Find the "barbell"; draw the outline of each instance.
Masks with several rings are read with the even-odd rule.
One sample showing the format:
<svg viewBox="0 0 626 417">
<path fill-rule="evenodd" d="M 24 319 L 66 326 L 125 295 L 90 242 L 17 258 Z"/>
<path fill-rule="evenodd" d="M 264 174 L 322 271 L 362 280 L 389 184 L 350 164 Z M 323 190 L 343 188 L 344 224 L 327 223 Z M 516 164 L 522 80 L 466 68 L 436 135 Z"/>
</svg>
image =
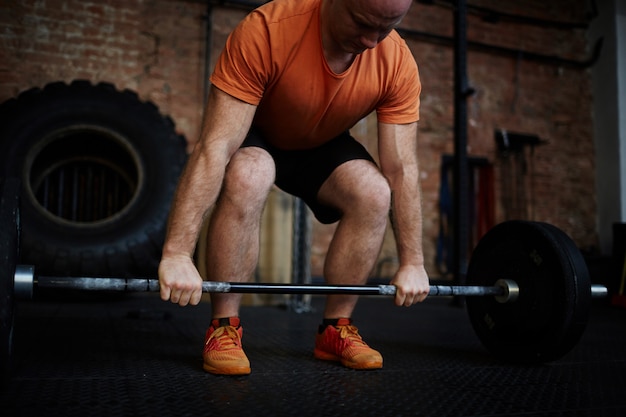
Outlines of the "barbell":
<svg viewBox="0 0 626 417">
<path fill-rule="evenodd" d="M 34 266 L 30 265 L 17 265 L 14 275 L 14 295 L 17 300 L 25 300 L 32 299 L 36 288 L 46 289 L 115 292 L 160 292 L 160 286 L 157 278 L 78 277 L 71 276 L 36 276 Z M 244 293 L 267 294 L 301 294 L 324 295 L 333 294 L 372 295 L 387 295 L 394 296 L 396 292 L 396 286 L 383 284 L 375 285 L 355 285 L 299 284 L 230 282 L 204 281 L 202 285 L 202 293 Z M 460 286 L 450 285 L 430 285 L 428 297 L 439 296 L 493 296 L 496 301 L 500 303 L 514 302 L 519 297 L 519 287 L 515 281 L 508 279 L 498 279 L 493 286 L 464 285 Z M 600 285 L 591 285 L 591 297 L 605 297 L 607 293 L 607 287 Z"/>
<path fill-rule="evenodd" d="M 584 258 L 573 242 L 563 231 L 546 223 L 523 221 L 507 221 L 494 227 L 481 238 L 472 254 L 467 271 L 467 286 L 432 285 L 428 296 L 467 296 L 466 305 L 471 324 L 483 345 L 494 355 L 509 362 L 532 364 L 552 361 L 561 358 L 576 345 L 585 329 L 592 297 L 606 297 L 607 287 L 591 284 Z M 159 292 L 158 278 L 70 277 L 38 276 L 33 265 L 18 265 L 19 247 L 19 182 L 7 180 L 2 188 L 0 212 L 0 252 L 5 265 L 0 272 L 0 296 L 2 303 L 0 310 L 0 336 L 3 373 L 8 370 L 12 349 L 14 299 L 31 299 L 37 288 L 90 291 Z M 294 285 L 204 281 L 203 292 L 218 293 L 327 294 L 395 295 L 396 289 L 394 285 Z"/>
<path fill-rule="evenodd" d="M 158 278 L 79 277 L 59 276 L 37 276 L 33 265 L 16 265 L 14 277 L 14 297 L 21 300 L 32 299 L 36 289 L 70 290 L 115 292 L 160 292 Z M 397 288 L 393 285 L 335 285 L 260 283 L 203 281 L 202 286 L 202 293 L 246 293 L 269 294 L 311 294 L 315 295 L 332 294 L 377 295 L 395 295 Z M 431 285 L 428 296 L 492 296 L 501 303 L 514 301 L 519 293 L 519 289 L 513 280 L 500 279 L 492 286 L 469 286 Z"/>
</svg>

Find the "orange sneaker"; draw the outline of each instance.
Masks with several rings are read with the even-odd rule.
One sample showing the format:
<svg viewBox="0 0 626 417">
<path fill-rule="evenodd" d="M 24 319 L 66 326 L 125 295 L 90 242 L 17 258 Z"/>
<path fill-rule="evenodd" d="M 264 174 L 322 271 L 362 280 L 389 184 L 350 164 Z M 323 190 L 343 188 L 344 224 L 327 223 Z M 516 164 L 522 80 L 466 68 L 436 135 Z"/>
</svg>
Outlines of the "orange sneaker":
<svg viewBox="0 0 626 417">
<path fill-rule="evenodd" d="M 335 325 L 320 326 L 320 330 L 316 336 L 314 355 L 317 359 L 332 361 L 338 361 L 348 368 L 357 369 L 375 369 L 382 368 L 383 360 L 381 354 L 367 345 L 359 334 L 357 329 L 352 323 L 351 319 L 345 318 L 340 318 Z"/>
<path fill-rule="evenodd" d="M 250 363 L 247 357 L 243 351 L 241 342 L 243 330 L 238 317 L 233 317 L 229 318 L 214 319 L 206 333 L 205 344 L 203 352 L 203 369 L 209 373 L 223 375 L 246 375 L 251 373 Z"/>
</svg>

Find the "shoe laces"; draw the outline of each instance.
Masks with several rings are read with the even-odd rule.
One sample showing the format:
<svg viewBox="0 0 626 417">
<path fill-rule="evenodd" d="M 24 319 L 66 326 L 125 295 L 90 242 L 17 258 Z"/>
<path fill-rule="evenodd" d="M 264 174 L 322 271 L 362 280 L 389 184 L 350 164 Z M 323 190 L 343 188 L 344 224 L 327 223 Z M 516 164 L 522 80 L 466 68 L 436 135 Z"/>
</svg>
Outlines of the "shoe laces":
<svg viewBox="0 0 626 417">
<path fill-rule="evenodd" d="M 367 344 L 363 341 L 361 336 L 359 335 L 357 327 L 352 325 L 347 325 L 343 326 L 339 326 L 335 327 L 339 330 L 340 339 L 346 343 L 355 347 L 367 347 Z"/>
<path fill-rule="evenodd" d="M 212 332 L 207 341 L 206 345 L 210 344 L 213 339 L 220 350 L 230 350 L 239 349 L 241 345 L 240 341 L 240 337 L 239 333 L 235 327 L 231 326 L 222 326 L 217 328 Z"/>
</svg>

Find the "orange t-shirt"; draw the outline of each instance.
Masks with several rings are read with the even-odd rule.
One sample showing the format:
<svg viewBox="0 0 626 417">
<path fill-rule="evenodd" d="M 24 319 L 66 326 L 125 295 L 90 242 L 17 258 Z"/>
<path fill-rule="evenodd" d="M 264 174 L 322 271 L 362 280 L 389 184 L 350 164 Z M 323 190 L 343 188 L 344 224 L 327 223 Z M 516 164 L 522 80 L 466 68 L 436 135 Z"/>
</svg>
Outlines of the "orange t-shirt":
<svg viewBox="0 0 626 417">
<path fill-rule="evenodd" d="M 212 84 L 230 95 L 250 104 L 258 106 L 253 123 L 271 144 L 282 149 L 305 149 L 321 145 L 352 127 L 361 119 L 376 109 L 379 122 L 394 124 L 412 123 L 419 119 L 419 98 L 421 87 L 416 63 L 405 41 L 394 31 L 375 47 L 358 55 L 348 70 L 336 75 L 328 66 L 323 53 L 320 26 L 321 0 L 274 0 L 251 12 L 231 34 L 211 76 Z"/>
</svg>

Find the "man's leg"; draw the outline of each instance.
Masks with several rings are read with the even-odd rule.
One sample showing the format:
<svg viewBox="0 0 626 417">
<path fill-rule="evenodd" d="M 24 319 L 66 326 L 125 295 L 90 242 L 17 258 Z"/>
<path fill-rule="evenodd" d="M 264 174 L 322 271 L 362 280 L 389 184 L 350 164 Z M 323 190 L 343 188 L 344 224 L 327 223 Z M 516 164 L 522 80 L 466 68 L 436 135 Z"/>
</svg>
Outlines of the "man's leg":
<svg viewBox="0 0 626 417">
<path fill-rule="evenodd" d="M 340 165 L 323 184 L 318 194 L 320 202 L 336 208 L 341 212 L 342 216 L 328 250 L 324 271 L 326 280 L 332 284 L 364 284 L 375 265 L 384 237 L 390 206 L 390 189 L 386 180 L 375 165 L 366 160 L 353 160 Z M 333 295 L 328 297 L 324 315 L 327 318 L 350 317 L 359 296 L 347 295 Z"/>
<path fill-rule="evenodd" d="M 237 151 L 228 165 L 221 192 L 212 214 L 207 236 L 207 271 L 209 279 L 217 281 L 248 281 L 252 276 L 258 260 L 260 227 L 261 217 L 267 196 L 274 181 L 275 173 L 274 163 L 271 157 L 265 150 L 255 147 L 245 147 Z M 205 370 L 213 374 L 244 375 L 250 373 L 250 363 L 242 348 L 241 340 L 243 332 L 238 315 L 241 298 L 241 294 L 223 294 L 213 293 L 211 296 L 213 317 L 206 335 L 203 357 Z"/>
<path fill-rule="evenodd" d="M 270 155 L 259 147 L 246 147 L 240 149 L 232 158 L 227 168 L 222 190 L 211 216 L 207 237 L 207 275 L 210 280 L 240 282 L 250 280 L 256 267 L 259 254 L 259 239 L 261 218 L 267 197 L 274 181 L 275 173 L 274 163 Z M 242 294 L 223 294 L 211 293 L 213 318 L 237 316 Z"/>
<path fill-rule="evenodd" d="M 374 266 L 382 245 L 390 204 L 390 189 L 386 180 L 375 165 L 369 161 L 356 159 L 349 161 L 337 167 L 321 187 L 318 196 L 320 202 L 335 208 L 341 213 L 341 218 L 328 250 L 325 266 L 325 277 L 328 282 L 334 284 L 364 284 Z M 315 357 L 324 360 L 339 361 L 345 366 L 356 369 L 376 369 L 382 367 L 383 361 L 381 354 L 367 345 L 360 336 L 351 319 L 358 297 L 353 295 L 330 295 L 327 299 L 323 323 L 316 337 Z"/>
</svg>

